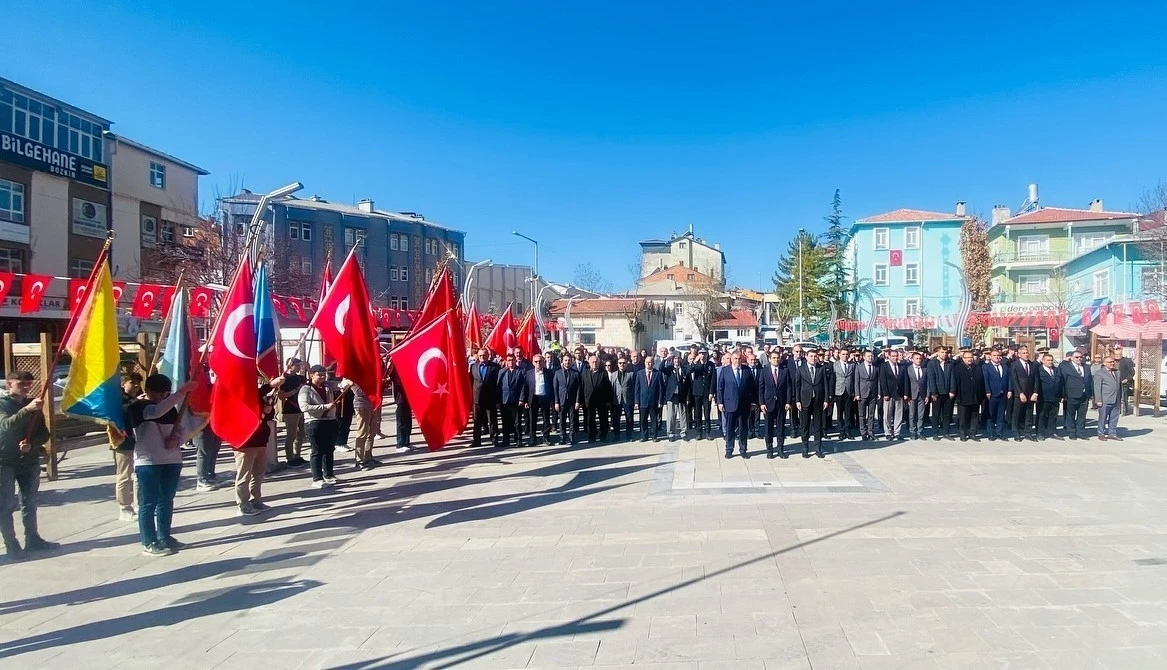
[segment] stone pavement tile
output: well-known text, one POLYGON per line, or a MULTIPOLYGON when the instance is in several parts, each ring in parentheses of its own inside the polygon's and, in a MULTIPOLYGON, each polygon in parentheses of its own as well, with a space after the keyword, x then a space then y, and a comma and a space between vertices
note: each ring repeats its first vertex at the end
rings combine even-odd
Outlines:
POLYGON ((697 615, 661 615, 651 617, 649 638, 683 638, 697 636, 697 615))
POLYGON ((698 670, 765 670, 766 666, 764 660, 760 659, 739 659, 731 661, 702 661, 698 662, 698 670))
POLYGON ((310 656, 315 655, 302 650, 265 649, 239 649, 235 650, 218 664, 212 667, 228 670, 253 670, 260 667, 278 668, 302 668, 310 656))
MULTIPOLYGON (((939 670, 941 667, 933 655, 923 652, 913 654, 882 656, 862 656, 856 658, 861 670, 939 670)), ((817 670, 818 666, 812 666, 817 670)))
POLYGON ((1167 645, 1154 648, 1102 649, 1097 652, 1097 662, 1099 667, 1108 670, 1126 670, 1132 668, 1160 668, 1167 667, 1167 645))
POLYGON ((1044 627, 1019 627, 1014 630, 1039 651, 1078 650, 1090 649, 1096 647, 1096 629, 1085 626, 1046 626, 1044 627))
POLYGON ((805 657, 797 659, 764 659, 764 666, 766 670, 811 670, 810 660, 805 657))
POLYGON ((221 650, 247 651, 272 649, 278 650, 353 649, 359 648, 378 631, 377 627, 344 626, 342 622, 335 621, 332 627, 316 627, 308 634, 301 630, 280 629, 270 630, 238 630, 210 649, 221 650))
POLYGON ((890 655, 889 651, 877 632, 873 630, 857 630, 843 626, 847 640, 856 656, 867 656, 890 655))
POLYGON ((797 632, 792 631, 782 635, 771 636, 737 635, 733 637, 737 658, 742 659, 798 660, 807 658, 807 652, 801 637, 797 632))
POLYGON ((694 661, 687 662, 675 662, 645 663, 639 662, 632 664, 596 665, 591 667, 598 670, 699 670, 698 662, 694 661))
POLYGON ((729 639, 694 638, 674 638, 644 639, 638 640, 634 664, 687 661, 731 660, 737 658, 734 641, 729 639))
POLYGON ((1034 650, 1034 646, 1021 635, 1012 629, 993 626, 972 627, 971 631, 991 650, 998 652, 1028 652, 1034 650))
POLYGON ((598 640, 599 643, 594 662, 598 666, 621 665, 630 665, 634 663, 636 658, 636 648, 639 638, 635 637, 623 638, 611 638, 605 637, 598 640))
POLYGON ((530 667, 559 666, 589 666, 594 663, 600 643, 599 641, 551 641, 538 643, 532 656, 529 661, 530 667))
POLYGON ((1110 604, 1126 602, 1125 598, 1116 591, 1106 588, 1064 588, 1066 589, 1045 590, 1037 591, 1038 595, 1054 605, 1087 605, 1110 604))

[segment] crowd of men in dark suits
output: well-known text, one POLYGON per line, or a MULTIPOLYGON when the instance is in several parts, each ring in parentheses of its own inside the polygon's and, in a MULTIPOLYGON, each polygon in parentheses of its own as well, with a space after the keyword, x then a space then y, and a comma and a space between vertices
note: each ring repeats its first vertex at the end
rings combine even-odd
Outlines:
POLYGON ((589 442, 631 440, 637 431, 641 440, 713 438, 715 425, 725 440, 725 458, 749 457, 748 440, 763 436, 769 458, 787 458, 786 438, 800 439, 803 457, 824 457, 823 440, 831 432, 839 441, 924 439, 997 440, 1091 439, 1086 430, 1087 410, 1097 409, 1099 440, 1121 440, 1116 427, 1133 388, 1134 365, 1119 348, 1089 360, 1083 347, 1067 353, 1060 362, 1047 350, 1034 357, 1026 346, 962 349, 954 360, 943 346, 932 352, 830 348, 820 351, 765 346, 758 356, 752 347, 677 350, 639 351, 618 350, 596 346, 594 350, 556 351, 525 358, 518 347, 497 360, 484 348, 470 365, 474 407, 473 446, 479 446, 485 433, 494 444, 575 444, 582 433, 589 442))

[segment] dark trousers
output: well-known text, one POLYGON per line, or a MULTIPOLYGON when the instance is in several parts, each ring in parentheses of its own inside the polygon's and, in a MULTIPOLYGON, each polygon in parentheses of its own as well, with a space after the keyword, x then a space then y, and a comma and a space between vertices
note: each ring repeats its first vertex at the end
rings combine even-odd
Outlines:
POLYGON ((868 399, 861 397, 858 403, 860 412, 859 423, 859 427, 861 436, 867 439, 873 438, 875 433, 875 427, 878 413, 882 404, 879 397, 868 399))
POLYGON ((474 425, 472 446, 479 446, 481 443, 481 437, 485 431, 492 442, 496 441, 498 434, 498 413, 497 408, 480 405, 475 405, 474 410, 474 425))
POLYGON ((786 420, 787 412, 785 404, 779 402, 775 410, 766 412, 764 424, 765 428, 764 436, 766 447, 768 452, 772 450, 776 439, 779 452, 783 451, 786 434, 786 428, 785 424, 786 420))
POLYGON ((335 446, 340 447, 345 447, 347 446, 352 423, 355 412, 351 408, 346 409, 338 405, 338 417, 336 420, 335 446))
POLYGON ((947 437, 951 436, 954 403, 955 399, 946 393, 939 393, 932 405, 932 416, 933 436, 938 437, 943 436, 947 437))
POLYGON ((1003 397, 993 397, 988 400, 987 414, 987 418, 985 422, 986 433, 989 438, 998 438, 1003 437, 1003 431, 1005 424, 1005 410, 1009 400, 1003 397))
POLYGON ((572 404, 561 405, 556 417, 560 438, 560 443, 574 443, 575 439, 575 433, 578 429, 578 424, 577 415, 572 404))
POLYGON ((548 394, 543 396, 532 396, 528 411, 528 431, 533 445, 536 440, 541 424, 544 442, 549 442, 552 422, 551 417, 551 398, 548 394))
POLYGON ((20 466, 0 465, 0 534, 6 546, 14 546, 17 542, 12 512, 17 508, 17 498, 19 498, 19 506, 26 539, 38 538, 37 511, 37 498, 40 480, 40 464, 34 461, 28 464, 20 466))
POLYGON ((1085 430, 1085 425, 1087 413, 1090 404, 1088 399, 1080 400, 1067 399, 1066 404, 1066 408, 1063 425, 1063 430, 1068 437, 1085 439, 1087 436, 1085 430))
POLYGON ((209 483, 214 481, 216 474, 216 461, 223 442, 207 425, 192 440, 196 446, 196 473, 198 481, 209 483))
POLYGON ((171 536, 173 505, 180 477, 182 465, 178 464, 142 465, 135 467, 139 503, 138 522, 142 544, 147 547, 166 542, 171 536))
POLYGON ((814 401, 808 406, 803 406, 799 413, 802 444, 803 442, 804 450, 809 451, 809 439, 813 431, 815 449, 820 452, 824 429, 825 410, 823 401, 814 401))
POLYGON ((600 437, 606 437, 609 429, 609 406, 605 404, 590 404, 585 408, 586 426, 589 442, 594 442, 600 437))
POLYGON ((653 404, 647 406, 642 404, 640 406, 640 429, 642 439, 657 439, 659 423, 661 415, 660 406, 653 404))
POLYGON ((1052 436, 1056 430, 1056 421, 1060 402, 1056 399, 1051 401, 1042 399, 1038 402, 1036 425, 1036 431, 1039 436, 1044 437, 1052 436))
POLYGON ((708 397, 692 398, 693 410, 693 417, 694 421, 690 425, 695 427, 698 432, 699 436, 707 436, 712 434, 711 407, 711 402, 708 397))
POLYGON ((396 407, 395 411, 396 443, 398 447, 410 447, 413 422, 412 410, 408 404, 399 403, 396 407))
POLYGON ((611 405, 610 411, 611 425, 613 431, 616 439, 619 439, 622 420, 625 427, 626 438, 631 439, 633 428, 633 405, 630 403, 616 403, 611 405))
POLYGON ((337 422, 333 418, 306 423, 306 433, 311 446, 310 463, 313 481, 317 481, 334 476, 334 458, 337 430, 337 422))
POLYGON ((516 444, 521 444, 520 421, 520 407, 516 404, 503 404, 500 409, 502 424, 502 442, 504 446, 509 445, 513 435, 516 444))
POLYGON ((747 450, 747 442, 749 433, 748 426, 750 411, 749 407, 742 407, 732 412, 726 410, 724 420, 726 435, 726 453, 731 455, 736 438, 740 453, 745 454, 747 450))
POLYGON ((1036 425, 1031 429, 1031 425, 1034 421, 1035 403, 1032 401, 1022 403, 1019 399, 1015 398, 1012 422, 1013 432, 1015 437, 1021 437, 1026 430, 1032 430, 1036 434, 1036 425))
POLYGON ((851 420, 851 410, 852 398, 849 394, 834 395, 834 412, 838 426, 839 434, 842 439, 846 439, 850 436, 850 432, 852 427, 851 420))
POLYGON ((957 406, 958 424, 958 430, 961 436, 965 438, 971 438, 975 436, 977 432, 978 419, 980 414, 980 405, 962 405, 957 406))

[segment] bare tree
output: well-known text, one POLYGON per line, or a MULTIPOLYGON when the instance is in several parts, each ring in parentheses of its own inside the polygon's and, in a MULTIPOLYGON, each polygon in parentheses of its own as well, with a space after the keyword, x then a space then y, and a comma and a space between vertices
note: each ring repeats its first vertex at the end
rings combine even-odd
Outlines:
POLYGON ((1072 311, 1080 306, 1083 298, 1089 294, 1070 281, 1064 268, 1055 268, 1050 274, 1047 284, 1043 302, 1045 308, 1056 312, 1059 316, 1058 326, 1059 330, 1064 329, 1072 311))
POLYGON ((727 306, 729 300, 719 286, 694 286, 686 289, 685 294, 689 297, 685 302, 685 312, 694 325, 703 341, 709 341, 714 329, 712 324, 729 316, 729 310, 727 306))
POLYGON ((591 262, 577 264, 573 277, 573 283, 580 288, 595 293, 610 293, 612 290, 612 284, 599 270, 595 268, 591 262))
POLYGON ((1152 271, 1143 275, 1143 294, 1167 301, 1167 182, 1159 182, 1153 187, 1146 190, 1136 204, 1137 210, 1142 215, 1137 234, 1139 252, 1149 264, 1152 271))

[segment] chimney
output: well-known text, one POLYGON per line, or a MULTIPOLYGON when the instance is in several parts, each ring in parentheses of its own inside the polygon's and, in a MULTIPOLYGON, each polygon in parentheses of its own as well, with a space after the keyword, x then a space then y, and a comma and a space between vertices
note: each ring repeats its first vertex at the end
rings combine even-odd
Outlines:
POLYGON ((966 217, 966 201, 957 201, 955 209, 955 213, 957 217, 966 217))
POLYGON ((1089 210, 1093 212, 1099 212, 1103 211, 1103 203, 1102 199, 1095 199, 1089 203, 1089 210))
POLYGON ((1003 222, 1010 217, 1010 210, 1008 207, 1001 205, 995 205, 992 210, 992 217, 991 224, 995 225, 1003 222))
POLYGON ((714 249, 716 250, 720 250, 720 243, 715 243, 714 245, 714 249))
POLYGON ((374 204, 373 200, 369 199, 363 199, 357 205, 358 209, 364 212, 368 213, 372 213, 374 210, 374 204))

